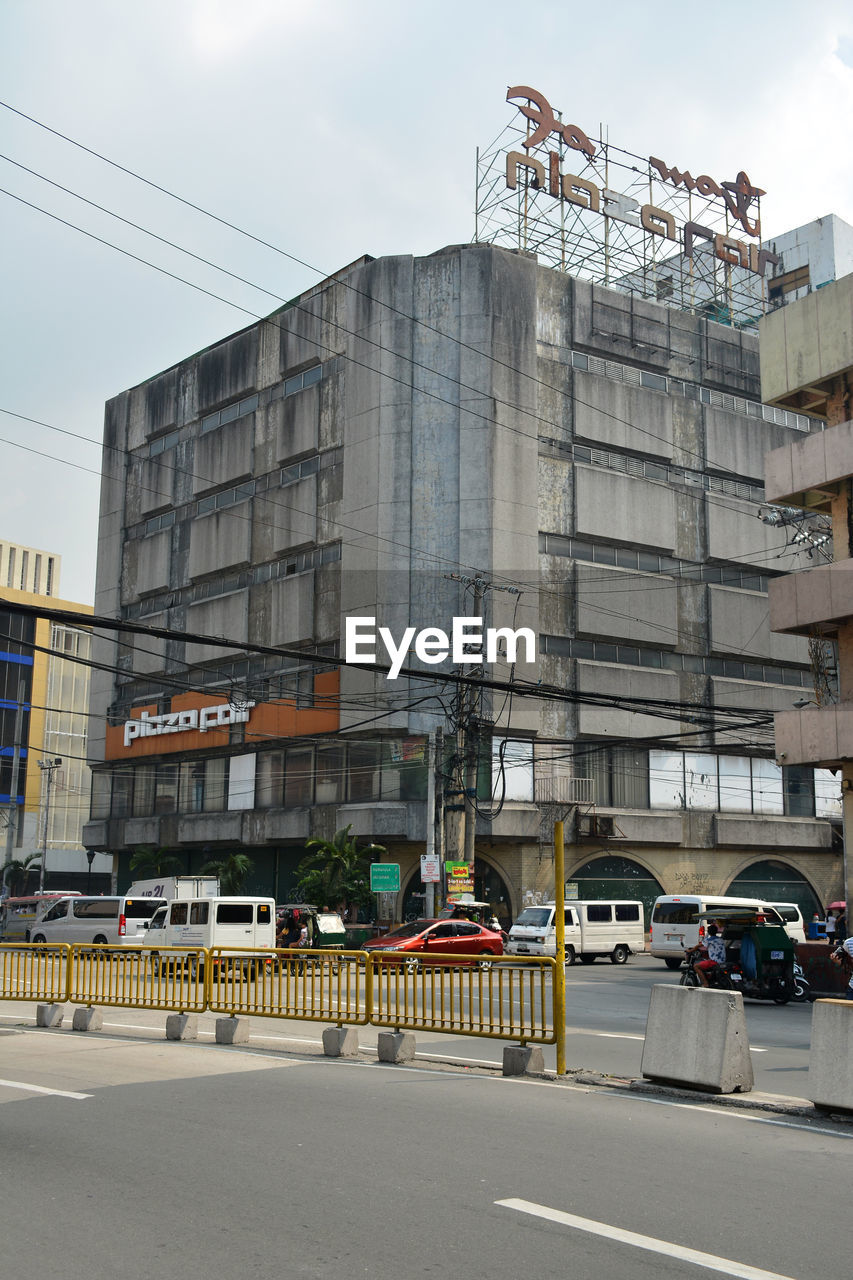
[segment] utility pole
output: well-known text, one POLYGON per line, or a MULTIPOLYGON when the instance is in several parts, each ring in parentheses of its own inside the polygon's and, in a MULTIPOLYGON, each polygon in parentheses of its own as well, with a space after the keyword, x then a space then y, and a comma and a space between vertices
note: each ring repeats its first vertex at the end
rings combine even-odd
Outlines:
POLYGON ((51 787, 54 773, 62 764, 62 758, 57 757, 38 761, 38 767, 47 774, 43 851, 41 861, 39 880, 39 893, 44 893, 44 888, 48 843, 51 787))

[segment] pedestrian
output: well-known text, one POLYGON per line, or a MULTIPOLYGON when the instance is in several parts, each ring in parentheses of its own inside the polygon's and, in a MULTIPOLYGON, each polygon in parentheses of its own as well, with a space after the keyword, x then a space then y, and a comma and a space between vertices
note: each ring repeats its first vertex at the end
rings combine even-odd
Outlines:
POLYGON ((839 913, 836 922, 836 938, 839 943, 845 942, 847 938, 847 930, 846 909, 839 913))
POLYGON ((845 1000, 853 1000, 853 938, 847 938, 844 942, 835 949, 832 956, 833 961, 844 966, 846 971, 849 975, 849 980, 845 995, 845 1000))
POLYGON ((827 942, 834 946, 835 941, 836 925, 836 918, 831 909, 827 908, 825 923, 825 932, 827 942))

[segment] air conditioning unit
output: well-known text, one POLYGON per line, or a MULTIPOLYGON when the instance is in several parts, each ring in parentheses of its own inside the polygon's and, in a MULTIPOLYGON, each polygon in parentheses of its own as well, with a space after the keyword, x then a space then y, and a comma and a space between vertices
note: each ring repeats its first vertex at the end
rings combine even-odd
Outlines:
POLYGON ((610 816, 601 816, 593 814, 587 814, 578 816, 578 836, 592 838, 612 838, 614 834, 614 819, 610 816))

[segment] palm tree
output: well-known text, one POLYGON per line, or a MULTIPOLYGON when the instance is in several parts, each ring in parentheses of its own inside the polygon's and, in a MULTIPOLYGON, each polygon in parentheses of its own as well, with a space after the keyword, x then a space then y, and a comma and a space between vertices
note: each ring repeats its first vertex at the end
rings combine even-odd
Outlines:
POLYGON ((26 890, 30 873, 41 870, 41 853, 33 853, 22 859, 12 859, 5 863, 2 874, 2 880, 7 885, 10 896, 16 896, 21 889, 26 890))
POLYGON ((132 874, 141 873, 138 878, 142 879, 155 878, 181 873, 184 869, 182 859, 176 855, 168 852, 165 848, 156 848, 152 846, 138 846, 131 857, 129 867, 132 874))
POLYGON ((224 895, 238 895, 242 892, 246 878, 252 869, 254 864, 252 859, 248 855, 237 852, 231 852, 225 859, 209 862, 201 868, 201 874, 208 874, 217 876, 219 880, 220 893, 224 895))
POLYGON ((347 911, 350 906, 370 905, 372 898, 369 883, 369 867, 375 856, 385 852, 384 847, 371 843, 359 849, 356 837, 350 835, 352 823, 345 828, 338 830, 331 841, 313 839, 306 841, 306 849, 313 851, 299 864, 295 890, 304 901, 347 911))

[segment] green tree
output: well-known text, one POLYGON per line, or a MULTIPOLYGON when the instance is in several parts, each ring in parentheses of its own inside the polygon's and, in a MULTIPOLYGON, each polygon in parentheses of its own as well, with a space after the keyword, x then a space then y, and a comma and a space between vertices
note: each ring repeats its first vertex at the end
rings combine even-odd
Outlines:
POLYGON ((253 860, 247 855, 237 852, 231 852, 226 858, 208 862, 201 869, 202 874, 218 876, 221 895, 237 895, 242 894, 246 878, 254 866, 253 860))
POLYGON ((350 835, 351 827, 350 823, 346 828, 338 830, 331 841, 312 839, 306 842, 306 849, 311 851, 299 864, 295 889, 301 899, 322 908, 324 906, 345 911, 354 906, 365 906, 371 904, 373 900, 369 885, 369 868, 374 856, 385 852, 384 846, 370 844, 359 849, 356 837, 350 835))
POLYGON ((138 846, 131 857, 129 865, 130 872, 140 879, 156 878, 170 875, 179 874, 183 871, 183 860, 177 855, 170 853, 164 848, 156 848, 152 846, 138 846))
POLYGON ((26 892, 30 873, 41 871, 41 854, 33 853, 22 859, 12 859, 4 865, 2 876, 3 881, 7 886, 11 897, 26 892))

